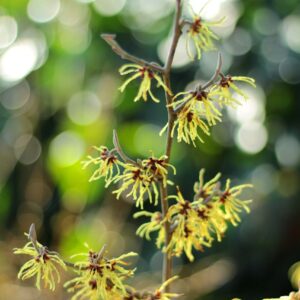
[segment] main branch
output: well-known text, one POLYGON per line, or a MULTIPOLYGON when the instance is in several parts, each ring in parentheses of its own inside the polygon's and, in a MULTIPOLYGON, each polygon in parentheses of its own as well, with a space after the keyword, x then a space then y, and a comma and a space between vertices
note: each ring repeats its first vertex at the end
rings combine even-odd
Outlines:
MULTIPOLYGON (((172 65, 174 58, 175 53, 181 33, 182 27, 181 20, 181 0, 176 0, 176 9, 174 25, 174 30, 172 42, 169 51, 168 56, 164 68, 164 73, 163 77, 165 85, 171 90, 170 74, 172 65)), ((170 159, 173 139, 171 134, 175 119, 176 115, 171 107, 167 106, 168 112, 168 128, 166 145, 166 149, 165 153, 167 157, 167 161, 171 160, 170 159)), ((172 275, 172 259, 168 252, 164 253, 163 268, 162 281, 164 282, 169 279, 172 275)), ((161 181, 160 187, 161 201, 162 217, 164 218, 166 215, 169 207, 168 202, 168 191, 166 185, 165 187, 161 181)), ((171 237, 170 223, 167 220, 164 224, 165 234, 165 247, 169 244, 171 237)), ((168 105, 172 103, 172 96, 166 92, 165 94, 166 100, 166 104, 168 105)), ((165 287, 167 293, 170 288, 170 286, 165 287)))

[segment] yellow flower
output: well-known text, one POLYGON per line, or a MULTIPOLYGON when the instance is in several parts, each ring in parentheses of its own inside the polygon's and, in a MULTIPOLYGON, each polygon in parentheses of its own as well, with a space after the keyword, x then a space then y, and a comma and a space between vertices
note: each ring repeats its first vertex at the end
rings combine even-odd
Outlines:
POLYGON ((239 214, 244 210, 248 212, 250 211, 248 206, 251 200, 240 200, 238 197, 244 188, 252 186, 247 184, 230 187, 230 180, 227 180, 225 190, 222 190, 220 180, 221 174, 219 173, 207 182, 205 182, 204 177, 205 170, 201 169, 199 175, 199 181, 195 183, 194 188, 195 195, 193 201, 186 200, 178 189, 176 195, 169 196, 168 199, 175 199, 176 203, 169 206, 169 208, 163 220, 160 213, 156 212, 153 213, 144 211, 136 213, 135 217, 145 216, 151 219, 138 228, 137 233, 140 236, 150 240, 150 233, 157 231, 158 235, 156 239, 156 244, 159 249, 163 246, 163 252, 167 252, 171 256, 181 256, 183 251, 191 262, 195 259, 192 252, 194 248, 199 251, 203 251, 205 247, 210 247, 215 239, 220 242, 224 236, 229 222, 236 226, 240 220, 239 214), (165 245, 165 230, 164 223, 169 221, 170 225, 171 237, 168 245, 165 245))
POLYGON ((160 212, 155 212, 153 213, 145 211, 141 211, 134 214, 134 218, 137 218, 143 216, 150 217, 150 222, 145 223, 143 224, 137 229, 136 234, 140 236, 140 237, 144 237, 144 235, 147 240, 150 240, 150 234, 155 231, 160 230, 162 227, 162 217, 160 212))
POLYGON ((197 209, 198 223, 198 227, 199 235, 211 243, 214 239, 213 236, 216 235, 217 241, 221 241, 228 226, 227 227, 226 221, 220 211, 220 206, 214 202, 210 202, 206 203, 203 199, 197 209))
MULTIPOLYGON (((183 97, 168 106, 172 107, 176 113, 177 111, 177 117, 172 128, 171 133, 172 138, 177 127, 177 138, 178 142, 184 141, 189 144, 191 141, 195 147, 195 140, 199 139, 202 143, 203 141, 199 134, 199 128, 205 135, 210 135, 209 126, 215 125, 216 123, 221 121, 222 114, 214 104, 214 99, 210 92, 202 91, 189 91, 185 92, 182 92, 176 95, 173 99, 174 100, 183 95, 183 97), (207 120, 208 126, 206 123, 207 120)), ((168 122, 165 127, 160 131, 160 136, 168 128, 169 124, 168 122)))
POLYGON ((142 165, 144 168, 145 172, 151 176, 155 177, 156 180, 162 180, 164 186, 172 182, 168 182, 167 178, 168 172, 168 168, 170 168, 173 170, 173 174, 176 175, 176 170, 174 166, 166 162, 167 158, 168 157, 164 155, 158 158, 156 158, 152 155, 151 157, 142 161, 142 165))
POLYGON ((190 261, 194 261, 194 257, 192 253, 193 248, 199 251, 203 251, 203 246, 211 247, 212 238, 207 239, 207 236, 202 236, 201 231, 199 231, 199 218, 197 212, 197 208, 200 203, 199 201, 190 202, 190 201, 184 199, 184 197, 178 189, 177 195, 173 196, 169 196, 169 199, 174 199, 178 202, 170 206, 168 211, 166 215, 166 220, 171 223, 171 227, 174 227, 172 234, 169 244, 162 250, 170 255, 174 255, 179 257, 184 251, 190 261))
POLYGON ((181 295, 181 294, 166 292, 165 291, 166 286, 167 286, 172 282, 177 279, 178 279, 178 276, 173 276, 173 277, 164 282, 151 296, 151 299, 149 296, 149 299, 166 300, 170 300, 174 298, 180 297, 181 295))
POLYGON ((211 22, 205 21, 198 15, 192 11, 193 22, 187 22, 189 26, 187 33, 186 45, 188 54, 192 60, 194 60, 194 56, 191 50, 190 45, 191 41, 193 43, 196 50, 198 60, 202 58, 202 51, 211 51, 216 49, 214 44, 214 40, 219 40, 218 36, 213 32, 211 31, 210 26, 218 26, 222 24, 225 18, 215 22, 211 22))
POLYGON ((230 187, 230 179, 227 179, 226 184, 225 190, 220 196, 218 200, 218 201, 221 205, 221 207, 224 212, 224 217, 232 223, 232 225, 237 226, 238 224, 241 220, 238 214, 242 212, 242 209, 248 213, 250 212, 249 204, 253 201, 251 200, 240 200, 238 197, 242 192, 245 188, 249 188, 253 186, 250 184, 239 185, 234 187, 230 187))
POLYGON ((14 254, 24 254, 33 257, 23 265, 20 270, 18 274, 18 279, 25 280, 30 278, 36 276, 36 286, 39 290, 41 287, 41 282, 43 282, 45 288, 49 288, 51 290, 55 289, 56 282, 59 283, 60 281, 60 274, 57 266, 59 266, 66 270, 66 265, 56 252, 49 251, 46 247, 37 242, 33 243, 31 239, 23 248, 14 248, 14 254))
POLYGON ((214 177, 212 179, 205 183, 204 180, 205 169, 201 169, 199 173, 199 181, 194 184, 194 189, 195 195, 194 199, 197 200, 201 199, 205 200, 212 195, 219 189, 219 184, 220 186, 219 180, 221 176, 221 173, 219 173, 214 177))
POLYGON ((128 191, 126 197, 132 196, 136 202, 136 206, 143 208, 144 199, 147 195, 151 204, 153 202, 152 189, 154 193, 154 204, 157 205, 158 203, 158 199, 159 195, 154 176, 147 173, 145 169, 141 166, 128 163, 124 165, 124 170, 122 174, 117 176, 115 182, 121 181, 121 185, 119 189, 118 189, 113 192, 117 195, 117 199, 119 199, 120 195, 127 191, 128 191))
POLYGON ((87 257, 87 260, 78 262, 76 263, 78 276, 65 284, 69 292, 73 292, 75 293, 71 299, 74 300, 88 299, 95 300, 102 299, 106 300, 111 299, 116 299, 119 297, 125 297, 127 294, 127 285, 125 285, 123 281, 128 278, 133 276, 135 269, 130 269, 128 270, 123 267, 129 264, 123 260, 129 257, 136 256, 137 254, 133 252, 128 253, 116 258, 110 259, 105 258, 102 250, 98 253, 91 251, 87 254, 79 254, 87 257))
POLYGON ((119 69, 120 75, 125 75, 135 73, 125 81, 119 89, 122 93, 129 83, 134 80, 138 78, 142 79, 139 89, 138 93, 133 101, 137 101, 142 98, 146 102, 149 94, 153 101, 158 103, 159 101, 153 94, 151 90, 151 86, 152 80, 156 80, 157 84, 157 87, 161 86, 167 93, 172 94, 168 87, 164 83, 160 76, 155 72, 144 66, 141 66, 137 64, 125 64, 119 69))
POLYGON ((188 112, 194 112, 201 116, 205 118, 210 126, 215 125, 216 123, 221 121, 222 114, 214 104, 214 99, 210 92, 205 91, 201 90, 197 91, 192 91, 182 92, 176 95, 173 99, 174 100, 183 95, 181 99, 173 102, 170 106, 174 108, 175 110, 183 104, 183 108, 188 112))
MULTIPOLYGON (((196 146, 195 142, 197 139, 201 142, 204 142, 199 133, 199 129, 207 135, 210 135, 209 128, 208 126, 202 118, 203 117, 194 108, 190 107, 184 108, 178 113, 171 132, 171 137, 173 137, 176 129, 177 129, 177 141, 179 142, 183 141, 189 144, 191 143, 196 146)), ((165 127, 161 130, 160 135, 168 128, 169 124, 168 122, 165 127)))
POLYGON ((82 162, 84 168, 88 167, 89 165, 93 165, 97 166, 97 168, 92 175, 89 180, 90 181, 98 180, 100 178, 105 177, 106 187, 116 179, 120 174, 120 172, 119 165, 123 165, 122 164, 118 159, 118 157, 114 154, 114 150, 108 150, 108 148, 104 146, 96 147, 92 147, 98 152, 100 153, 95 157, 88 155, 87 160, 82 162))
POLYGON ((221 75, 221 79, 217 84, 213 85, 212 89, 211 90, 212 95, 217 98, 218 103, 222 106, 225 105, 232 106, 233 108, 241 104, 238 99, 234 98, 233 92, 234 92, 239 95, 245 100, 247 101, 248 97, 234 82, 239 81, 244 82, 251 85, 252 87, 256 87, 255 82, 255 80, 249 77, 239 76, 232 76, 226 75, 228 76, 221 75))

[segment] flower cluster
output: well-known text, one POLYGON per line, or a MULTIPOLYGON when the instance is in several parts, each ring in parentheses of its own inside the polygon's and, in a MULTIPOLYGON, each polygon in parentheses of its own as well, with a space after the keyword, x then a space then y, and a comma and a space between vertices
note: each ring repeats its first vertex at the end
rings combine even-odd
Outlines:
MULTIPOLYGON (((234 93, 242 96, 245 100, 249 97, 234 83, 237 81, 242 81, 255 87, 255 82, 252 78, 240 76, 226 76, 220 74, 221 78, 219 82, 212 84, 208 89, 203 89, 200 87, 194 90, 179 93, 173 98, 173 102, 168 107, 172 107, 177 116, 171 131, 171 136, 173 137, 177 128, 177 138, 178 142, 184 141, 189 144, 191 142, 195 147, 195 140, 199 139, 202 143, 203 141, 198 131, 202 131, 204 134, 209 135, 209 127, 213 126, 222 121, 222 114, 220 110, 222 107, 227 106, 235 107, 241 103, 235 97, 234 93)), ((160 133, 161 134, 168 128, 169 124, 167 123, 160 133)))
POLYGON ((88 259, 75 263, 77 275, 75 278, 65 283, 65 287, 67 287, 69 292, 75 292, 71 300, 78 300, 85 299, 96 300, 101 299, 108 300, 119 299, 117 298, 124 299, 128 295, 127 288, 124 282, 126 279, 133 276, 135 269, 128 269, 124 268, 129 264, 123 260, 138 254, 131 252, 116 258, 108 259, 104 257, 103 248, 99 253, 92 251, 83 254, 88 259))
POLYGON ((104 177, 106 183, 106 187, 113 183, 120 183, 120 187, 112 192, 116 194, 117 200, 123 194, 125 193, 126 197, 132 197, 136 202, 136 206, 143 208, 144 199, 148 198, 151 203, 158 204, 158 199, 159 195, 157 183, 161 181, 164 187, 165 186, 172 183, 167 179, 168 173, 168 168, 171 168, 175 175, 176 171, 172 164, 167 163, 167 156, 162 156, 157 158, 152 155, 148 158, 142 160, 125 162, 121 161, 116 153, 116 149, 109 150, 104 146, 98 147, 94 147, 99 153, 99 155, 95 157, 89 155, 87 160, 83 162, 83 166, 86 167, 90 165, 96 165, 97 167, 90 179, 90 181, 96 180, 102 177, 104 177))
POLYGON ((118 176, 115 182, 121 182, 120 187, 116 190, 112 192, 116 194, 118 200, 121 194, 127 191, 126 197, 132 197, 136 202, 136 206, 143 208, 144 198, 147 196, 151 204, 153 201, 152 190, 154 193, 154 204, 157 205, 158 201, 159 194, 157 189, 155 176, 152 174, 147 172, 147 170, 140 165, 130 164, 132 163, 128 163, 124 165, 124 170, 122 174, 118 176))
POLYGON ((205 183, 204 180, 204 170, 202 169, 199 176, 199 182, 195 183, 194 190, 195 193, 193 201, 186 200, 178 189, 177 195, 171 196, 168 199, 175 199, 176 203, 170 206, 164 220, 156 213, 141 212, 134 215, 137 217, 142 216, 146 216, 151 218, 150 222, 144 224, 137 230, 137 234, 148 239, 151 232, 158 231, 157 246, 161 247, 164 243, 165 228, 163 227, 164 222, 169 222, 171 227, 172 234, 169 244, 164 246, 163 250, 171 255, 180 256, 184 251, 190 261, 193 261, 194 257, 192 253, 193 248, 202 251, 204 247, 210 247, 215 238, 221 242, 229 223, 236 227, 241 220, 239 215, 243 211, 249 212, 249 205, 252 200, 242 200, 238 198, 244 189, 252 186, 246 184, 231 187, 229 178, 226 182, 224 190, 221 189, 221 185, 219 181, 221 174, 217 174, 214 178, 205 183))
POLYGON ((134 74, 128 78, 122 85, 119 89, 122 93, 129 83, 134 80, 138 78, 142 79, 139 89, 138 93, 134 99, 135 102, 141 99, 141 97, 144 101, 148 100, 148 94, 153 101, 158 103, 159 101, 153 94, 151 90, 151 85, 153 78, 157 83, 157 87, 162 87, 168 94, 172 95, 170 90, 164 83, 160 76, 154 71, 144 66, 141 66, 137 64, 125 64, 119 69, 120 75, 134 74))
POLYGON ((95 157, 89 155, 86 160, 82 162, 83 168, 93 165, 97 167, 88 181, 94 181, 104 177, 107 186, 115 180, 120 174, 120 170, 119 166, 122 166, 122 164, 115 153, 115 149, 110 151, 107 147, 103 146, 98 147, 94 146, 93 148, 97 151, 98 155, 95 157))
POLYGON ((221 78, 220 81, 216 84, 212 86, 212 92, 214 96, 217 100, 220 106, 222 107, 226 105, 235 108, 236 106, 241 104, 239 100, 235 98, 234 93, 234 92, 242 98, 242 99, 247 100, 248 96, 234 83, 237 81, 245 82, 255 88, 256 87, 254 79, 249 77, 241 76, 231 76, 229 75, 225 76, 222 74, 220 74, 221 78))
POLYGON ((186 44, 188 54, 192 60, 194 60, 194 56, 190 47, 191 42, 196 49, 197 57, 200 60, 202 56, 202 51, 211 51, 216 49, 214 42, 219 39, 217 35, 209 28, 215 26, 219 26, 224 22, 225 18, 215 22, 209 22, 202 19, 199 15, 192 11, 192 15, 193 21, 185 23, 188 24, 186 44))
POLYGON ((39 290, 41 287, 41 282, 43 282, 45 288, 49 288, 51 290, 55 290, 56 283, 60 283, 60 274, 58 268, 59 267, 66 269, 66 265, 56 252, 49 251, 46 247, 34 240, 26 233, 24 234, 31 240, 22 248, 14 248, 14 254, 21 254, 28 255, 32 258, 24 264, 19 271, 18 276, 19 279, 24 280, 28 279, 32 277, 36 277, 36 286, 39 290))

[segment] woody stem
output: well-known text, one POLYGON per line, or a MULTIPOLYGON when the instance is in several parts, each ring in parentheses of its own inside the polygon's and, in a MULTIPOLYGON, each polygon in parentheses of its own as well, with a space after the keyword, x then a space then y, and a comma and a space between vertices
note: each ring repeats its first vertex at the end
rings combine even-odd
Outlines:
MULTIPOLYGON (((180 19, 181 17, 181 0, 176 0, 176 9, 174 25, 174 32, 172 41, 167 59, 164 67, 163 78, 165 84, 170 92, 171 90, 170 73, 175 53, 177 46, 181 33, 181 28, 182 28, 180 19)), ((165 153, 167 157, 167 163, 170 159, 171 154, 173 139, 172 134, 172 130, 176 116, 172 108, 168 106, 168 128, 165 153)), ((163 259, 162 281, 164 282, 169 279, 172 275, 172 257, 166 252, 163 259)), ((161 181, 160 185, 161 205, 162 214, 162 218, 165 218, 169 207, 168 200, 167 202, 168 192, 167 187, 161 181)), ((165 235, 165 239, 164 243, 166 247, 169 243, 171 238, 170 222, 164 222, 165 235)), ((167 105, 172 103, 172 96, 167 90, 165 94, 166 98, 166 103, 167 105)), ((165 292, 169 292, 170 288, 170 284, 165 288, 165 292)))

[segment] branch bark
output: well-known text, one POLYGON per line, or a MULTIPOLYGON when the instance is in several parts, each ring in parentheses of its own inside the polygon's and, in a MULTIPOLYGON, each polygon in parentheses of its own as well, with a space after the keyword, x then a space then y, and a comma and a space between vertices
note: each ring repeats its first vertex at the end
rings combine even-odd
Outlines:
POLYGON ((160 72, 160 73, 164 72, 164 70, 158 63, 150 62, 144 60, 135 56, 130 54, 126 51, 117 43, 115 34, 101 34, 101 38, 107 42, 111 47, 113 51, 123 59, 128 60, 139 65, 145 66, 146 67, 154 71, 160 72))
MULTIPOLYGON (((171 91, 170 73, 176 50, 181 33, 182 25, 180 20, 182 11, 181 4, 181 0, 176 0, 176 9, 174 25, 174 32, 172 41, 164 68, 164 72, 163 79, 165 84, 169 89, 171 91)), ((172 130, 176 116, 176 115, 171 107, 167 106, 168 112, 168 128, 165 153, 167 157, 167 162, 169 162, 171 154, 173 139, 171 135, 172 130)), ((165 254, 164 252, 162 281, 164 282, 169 279, 172 275, 172 258, 167 251, 165 254)), ((166 215, 169 207, 168 202, 168 191, 166 185, 165 187, 161 181, 160 186, 161 204, 162 216, 163 219, 166 215)), ((165 247, 169 244, 171 237, 170 223, 166 221, 164 224, 165 234, 165 247)), ((172 103, 172 96, 165 92, 166 104, 168 105, 172 103)), ((165 292, 170 292, 170 284, 165 288, 165 292)))

